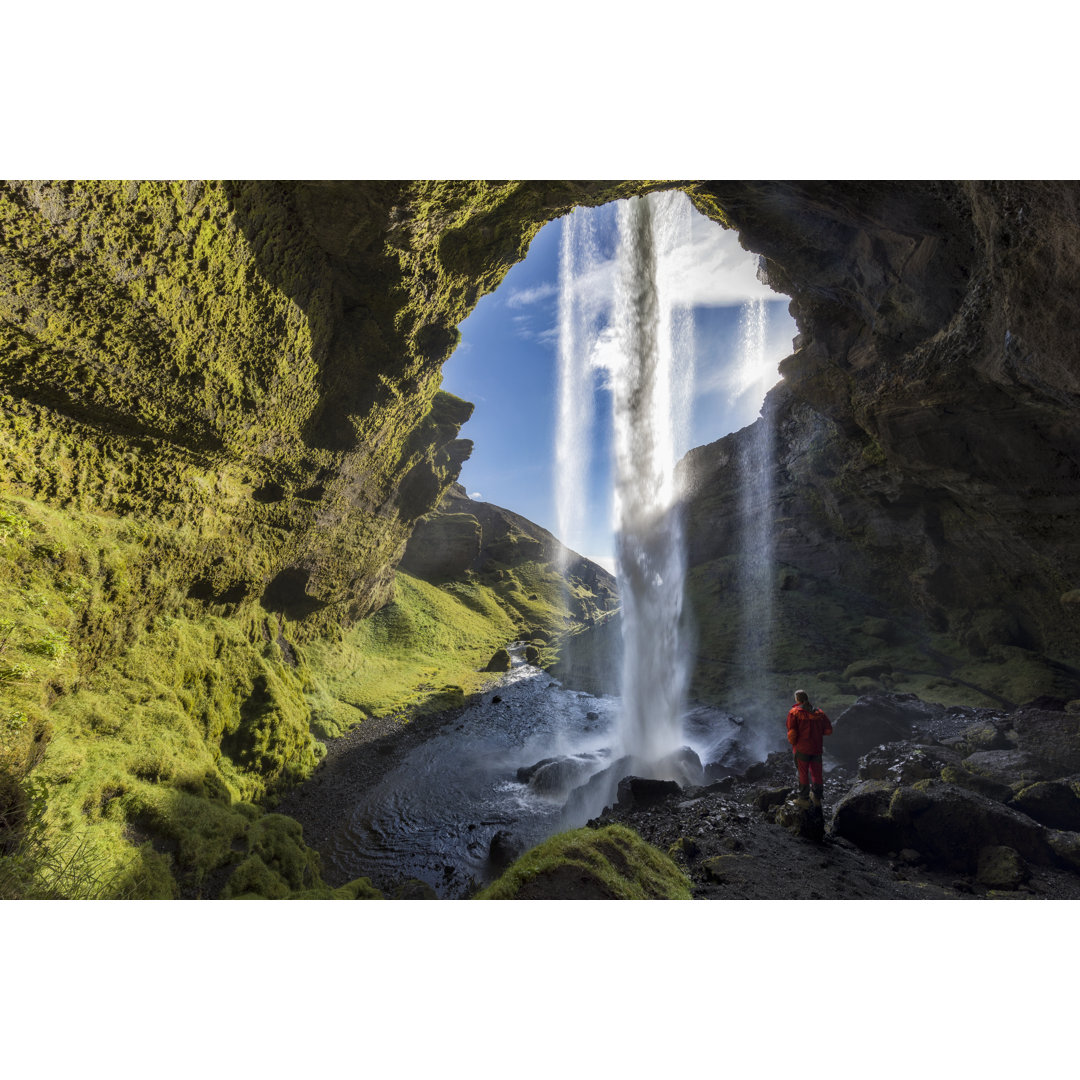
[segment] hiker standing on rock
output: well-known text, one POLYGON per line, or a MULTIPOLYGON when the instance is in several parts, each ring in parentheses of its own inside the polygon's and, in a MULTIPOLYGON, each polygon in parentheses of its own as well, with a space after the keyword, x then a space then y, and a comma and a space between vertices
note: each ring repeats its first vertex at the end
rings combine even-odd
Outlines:
POLYGON ((817 809, 822 807, 823 783, 822 761, 823 737, 832 733, 831 723, 823 710, 813 708, 805 690, 795 690, 796 705, 790 709, 787 718, 787 738, 792 747, 798 771, 799 783, 798 805, 809 808, 808 793, 812 793, 813 804, 817 809))

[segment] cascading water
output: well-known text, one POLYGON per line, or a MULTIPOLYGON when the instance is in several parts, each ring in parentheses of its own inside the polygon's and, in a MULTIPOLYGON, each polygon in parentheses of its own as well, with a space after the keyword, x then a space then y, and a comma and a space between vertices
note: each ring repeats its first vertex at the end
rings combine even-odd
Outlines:
POLYGON ((666 772, 682 779, 678 767, 660 764, 683 746, 682 723, 690 671, 683 602, 686 558, 675 472, 676 460, 689 449, 694 370, 692 311, 675 300, 673 253, 690 239, 691 204, 683 193, 661 193, 620 203, 617 210, 618 243, 613 266, 614 277, 601 287, 596 239, 588 211, 575 211, 564 224, 560 264, 560 359, 557 492, 559 526, 565 538, 576 536, 584 501, 595 371, 604 371, 612 399, 614 525, 623 635, 621 719, 615 730, 613 753, 633 759, 637 771, 666 772))
MULTIPOLYGON (((745 715, 754 716, 755 706, 763 702, 771 660, 775 531, 770 510, 773 496, 773 421, 766 403, 758 420, 745 431, 738 459, 740 479, 740 551, 737 580, 738 605, 740 614, 740 653, 736 660, 737 679, 733 702, 745 715)), ((759 299, 745 303, 741 318, 741 337, 736 394, 758 389, 765 369, 768 317, 766 302, 759 299)))
POLYGON ((689 201, 668 196, 654 196, 620 203, 615 308, 615 323, 621 344, 611 374, 615 451, 615 511, 617 574, 622 604, 623 652, 621 750, 646 767, 656 764, 682 746, 682 721, 689 678, 688 652, 681 638, 686 557, 674 470, 678 454, 673 411, 676 384, 692 378, 692 357, 684 347, 690 335, 672 333, 690 314, 677 319, 662 270, 664 257, 688 225, 689 201))

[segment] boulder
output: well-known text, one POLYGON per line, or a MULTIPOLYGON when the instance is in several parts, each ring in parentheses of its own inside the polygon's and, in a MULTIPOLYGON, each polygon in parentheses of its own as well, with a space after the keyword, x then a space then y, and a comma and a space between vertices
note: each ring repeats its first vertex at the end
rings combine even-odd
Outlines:
POLYGON ((1048 830, 1047 839, 1056 863, 1068 870, 1080 874, 1080 832, 1059 830, 1048 830))
POLYGON ((511 666, 511 658, 510 654, 504 647, 495 652, 488 664, 485 670, 489 672, 506 672, 510 670, 511 666))
POLYGON ((1044 781, 1035 783, 1020 790, 1011 800, 1009 805, 1049 828, 1072 831, 1080 831, 1080 782, 1075 778, 1071 780, 1044 781))
POLYGON ((979 852, 975 876, 977 883, 991 889, 1014 890, 1031 878, 1031 873, 1025 862, 1014 848, 1002 845, 983 847, 979 852))
POLYGON ((531 773, 527 781, 531 789, 539 794, 550 795, 559 795, 567 792, 581 784, 596 770, 598 758, 594 753, 558 758, 540 763, 531 773))
POLYGON ((540 658, 540 651, 535 645, 529 644, 524 651, 524 657, 526 662, 535 666, 539 664, 540 658))
POLYGON ((976 752, 963 759, 962 765, 969 773, 987 778, 1014 788, 1018 785, 1024 786, 1040 781, 1057 778, 1061 773, 1054 766, 1030 753, 1020 750, 988 750, 976 752))
POLYGON ((543 767, 559 760, 559 758, 553 757, 547 757, 529 766, 524 766, 517 769, 516 773, 516 777, 519 782, 528 783, 536 772, 543 767))
POLYGON ((1001 716, 968 726, 957 735, 942 740, 943 745, 949 747, 966 756, 979 751, 1014 749, 1016 745, 1008 721, 1001 716))
POLYGON ((940 746, 928 746, 907 742, 883 744, 860 758, 858 776, 862 780, 876 779, 904 783, 912 783, 919 780, 939 778, 943 769, 960 765, 961 759, 959 753, 940 746))
POLYGON ((395 887, 391 895, 391 899, 404 900, 437 900, 438 896, 433 888, 427 883, 418 879, 408 879, 395 887))
POLYGON ((793 789, 789 786, 765 790, 758 793, 753 800, 756 808, 763 812, 781 804, 792 794, 793 789))
POLYGON ((800 807, 795 801, 786 801, 776 809, 774 822, 787 829, 793 835, 819 844, 823 841, 825 832, 823 810, 819 807, 800 807))
POLYGON ((1045 829, 1030 818, 997 802, 957 786, 939 781, 922 781, 911 787, 898 787, 890 803, 888 817, 896 829, 899 837, 898 847, 910 847, 919 851, 928 864, 967 873, 976 871, 979 853, 984 847, 1002 845, 1012 847, 1024 858, 1033 863, 1047 865, 1052 859, 1045 829))
POLYGON ((491 864, 497 867, 506 867, 515 861, 524 851, 524 844, 520 841, 508 830, 499 830, 492 836, 489 847, 488 857, 491 864))
POLYGON ((1014 712, 1010 718, 1015 730, 1017 747, 1053 764, 1058 770, 1054 778, 1080 772, 1080 714, 1025 707, 1014 712))
POLYGON ((826 757, 833 756, 842 763, 854 766, 860 757, 880 744, 911 739, 917 723, 928 722, 943 711, 941 707, 923 702, 915 695, 879 691, 862 695, 855 703, 833 720, 833 734, 825 738, 824 749, 826 757))
POLYGON ((681 794, 681 788, 674 780, 658 780, 634 776, 627 776, 618 781, 617 796, 619 805, 625 808, 652 806, 662 802, 671 796, 681 794))
POLYGON ((899 830, 889 816, 889 808, 898 785, 885 780, 867 780, 857 784, 840 800, 835 809, 831 826, 834 833, 873 853, 882 854, 908 846, 900 842, 899 830))

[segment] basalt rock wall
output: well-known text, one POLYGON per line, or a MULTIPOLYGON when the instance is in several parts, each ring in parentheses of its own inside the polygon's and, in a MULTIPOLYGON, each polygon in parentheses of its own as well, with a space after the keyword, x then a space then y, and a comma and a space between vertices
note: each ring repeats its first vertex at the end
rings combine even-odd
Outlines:
MULTIPOLYGON (((705 186, 739 227, 742 244, 764 255, 769 282, 790 295, 800 334, 756 427, 768 424, 773 499, 753 512, 767 515, 775 541, 773 659, 776 670, 825 674, 857 691, 843 672, 858 661, 883 656, 899 669, 952 674, 952 687, 975 682, 994 700, 1022 700, 1038 691, 1074 697, 1080 689, 1073 663, 1080 652, 1080 544, 1080 436, 1073 421, 1078 403, 1077 334, 1080 317, 1080 188, 1075 184, 929 183, 925 184, 718 184, 705 186)), ((742 477, 737 464, 754 428, 688 454, 690 561, 697 569, 697 609, 706 629, 739 624, 730 581, 742 536, 742 477)))

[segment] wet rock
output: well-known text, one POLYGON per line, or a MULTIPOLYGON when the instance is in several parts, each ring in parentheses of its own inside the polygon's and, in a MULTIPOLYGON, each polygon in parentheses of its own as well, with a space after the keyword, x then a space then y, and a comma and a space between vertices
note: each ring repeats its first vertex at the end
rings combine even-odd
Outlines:
POLYGON ((530 644, 525 647, 524 656, 526 663, 536 666, 540 660, 540 650, 535 646, 530 644))
POLYGON ((955 750, 965 756, 981 751, 991 751, 1012 749, 1016 747, 1015 739, 1007 720, 999 716, 968 726, 957 735, 942 740, 943 745, 955 750))
POLYGON ((1047 840, 1057 864, 1080 875, 1080 832, 1059 830, 1047 830, 1047 840))
POLYGON ((600 719, 599 713, 594 711, 590 711, 586 713, 586 719, 590 721, 594 721, 600 719))
POLYGON ((668 853, 672 858, 676 858, 680 856, 688 860, 696 858, 700 853, 700 846, 694 839, 684 836, 675 841, 669 848, 668 853))
POLYGON ((497 704, 501 703, 503 699, 502 699, 500 695, 493 695, 491 699, 491 704, 497 704))
POLYGON ((991 889, 1014 890, 1031 878, 1031 873, 1025 862, 1014 848, 1003 845, 983 847, 979 852, 975 879, 977 883, 991 889))
POLYGON ((540 763, 531 773, 527 781, 531 789, 539 794, 550 795, 564 794, 584 782, 591 773, 595 771, 598 759, 597 755, 587 755, 567 756, 540 763))
POLYGON ((792 835, 818 843, 823 842, 825 829, 823 811, 819 806, 802 807, 793 801, 787 801, 777 808, 775 815, 775 823, 787 829, 792 835))
POLYGON ((510 670, 511 666, 511 657, 509 652, 504 648, 496 651, 487 665, 485 670, 489 672, 506 672, 510 670))
POLYGON ((397 885, 391 895, 391 899, 402 900, 437 900, 438 896, 433 888, 424 881, 417 879, 410 879, 397 885))
POLYGON ((920 850, 928 864, 970 873, 976 869, 979 853, 983 847, 1001 845, 1010 846, 1031 862, 1046 865, 1052 861, 1045 829, 1025 815, 975 793, 941 781, 923 781, 911 788, 899 787, 890 803, 888 817, 897 830, 901 845, 920 850))
POLYGON ((524 851, 524 845, 509 830, 499 830, 493 836, 490 843, 488 857, 490 862, 497 867, 506 867, 516 860, 524 851))
POLYGON ((832 820, 832 831, 863 849, 879 855, 901 849, 899 830, 889 816, 889 807, 897 788, 896 784, 883 780, 867 780, 856 784, 838 803, 832 820))
POLYGON ((561 759, 554 757, 547 757, 531 765, 518 768, 516 774, 516 778, 519 782, 528 783, 536 772, 545 766, 556 762, 561 759))
POLYGON ((789 786, 778 788, 769 789, 760 792, 755 796, 753 802, 758 810, 765 812, 771 808, 783 803, 792 793, 793 789, 789 786))
POLYGON ((1000 802, 1007 802, 1013 797, 1014 791, 1012 787, 990 777, 971 773, 961 766, 948 766, 942 769, 940 779, 945 782, 951 783, 985 797, 1000 802))
POLYGON ((858 778, 862 780, 876 779, 904 783, 912 783, 919 780, 939 778, 943 768, 960 765, 960 754, 943 747, 935 747, 905 742, 880 745, 859 760, 858 778))
POLYGON ((1012 787, 1056 778, 1062 774, 1060 769, 1030 753, 1020 750, 992 750, 976 752, 963 759, 962 765, 970 773, 988 778, 1012 787))
POLYGON ((1016 741, 1018 748, 1052 763, 1058 767, 1057 777, 1080 772, 1080 714, 1061 711, 1051 711, 1026 707, 1012 714, 1011 718, 1016 735, 1016 741))
POLYGON ((1072 831, 1080 831, 1080 783, 1077 778, 1066 780, 1037 782, 1020 790, 1011 800, 1009 805, 1049 828, 1072 831))
POLYGON ((833 734, 825 738, 825 754, 854 767, 859 758, 880 744, 909 740, 914 732, 916 724, 927 723, 944 712, 943 707, 923 702, 913 694, 902 694, 880 691, 862 695, 855 703, 833 720, 833 734))
POLYGON ((617 791, 618 804, 624 808, 653 806, 664 801, 673 795, 678 795, 682 792, 679 784, 672 780, 658 780, 635 776, 626 776, 619 781, 617 791))
POLYGON ((705 775, 700 759, 692 748, 685 746, 657 762, 652 770, 659 776, 675 779, 681 786, 699 786, 704 783, 705 775))

